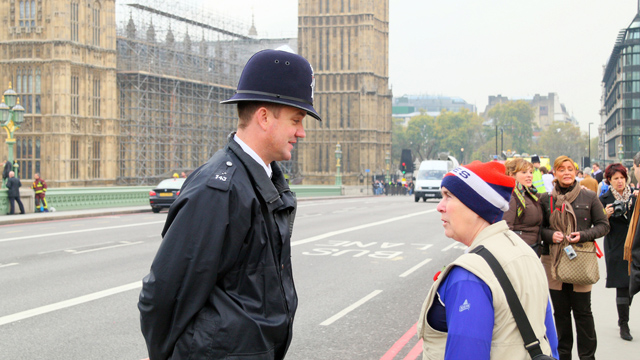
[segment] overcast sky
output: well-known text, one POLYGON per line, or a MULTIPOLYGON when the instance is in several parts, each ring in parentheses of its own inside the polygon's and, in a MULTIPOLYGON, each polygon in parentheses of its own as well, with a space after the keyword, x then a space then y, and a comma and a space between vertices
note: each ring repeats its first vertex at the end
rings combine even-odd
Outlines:
MULTIPOLYGON (((618 32, 629 25, 637 12, 638 0, 493 0, 481 1, 464 0, 446 1, 424 0, 390 0, 390 26, 389 81, 395 97, 407 94, 428 94, 460 97, 477 106, 479 112, 484 111, 489 95, 501 94, 510 98, 530 98, 537 94, 557 93, 569 112, 577 118, 583 131, 587 131, 588 122, 594 123, 591 129, 593 137, 600 122, 600 104, 602 72, 614 45, 618 32)), ((260 37, 297 36, 297 0, 226 0, 209 3, 211 8, 250 24, 252 7, 255 14, 255 23, 260 37)))

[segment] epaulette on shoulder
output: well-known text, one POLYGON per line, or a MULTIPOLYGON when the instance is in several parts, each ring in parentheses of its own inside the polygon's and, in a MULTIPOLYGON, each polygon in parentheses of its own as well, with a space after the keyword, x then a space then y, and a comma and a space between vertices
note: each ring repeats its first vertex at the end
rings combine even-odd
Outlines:
POLYGON ((209 178, 207 182, 207 186, 216 189, 224 191, 228 191, 231 180, 235 171, 237 167, 232 160, 223 160, 217 167, 209 178))

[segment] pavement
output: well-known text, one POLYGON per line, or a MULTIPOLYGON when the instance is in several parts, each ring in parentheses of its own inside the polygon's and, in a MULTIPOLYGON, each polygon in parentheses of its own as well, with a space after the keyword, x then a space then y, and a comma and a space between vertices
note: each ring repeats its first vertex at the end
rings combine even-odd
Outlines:
MULTIPOLYGON (((630 314, 630 324, 631 334, 636 338, 632 341, 624 341, 619 336, 619 329, 617 323, 617 310, 615 302, 615 289, 605 288, 606 272, 604 257, 599 262, 601 277, 599 282, 592 287, 592 311, 594 316, 598 341, 598 346, 596 355, 597 359, 631 359, 640 358, 638 354, 640 339, 640 298, 632 303, 630 314)), ((8 225, 91 217, 95 217, 135 213, 152 212, 149 205, 137 206, 91 209, 49 212, 45 213, 35 213, 20 215, 6 215, 0 216, 0 226, 8 225)), ((301 198, 297 201, 341 199, 362 196, 341 196, 337 197, 317 197, 301 198)), ((576 344, 574 340, 574 358, 577 359, 576 344)), ((597 241, 602 247, 603 239, 597 241)))

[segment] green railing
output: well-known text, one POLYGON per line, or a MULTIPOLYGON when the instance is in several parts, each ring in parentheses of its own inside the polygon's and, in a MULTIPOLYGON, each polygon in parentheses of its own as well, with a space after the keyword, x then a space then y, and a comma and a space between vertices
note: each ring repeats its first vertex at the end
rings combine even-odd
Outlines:
MULTIPOLYGON (((69 188, 49 188, 46 194, 46 197, 49 208, 54 207, 57 211, 87 209, 100 208, 134 206, 141 206, 149 204, 149 191, 153 188, 149 186, 118 186, 116 187, 91 187, 69 188)), ((340 186, 313 186, 295 185, 291 187, 298 197, 340 196, 342 191, 340 186)), ((6 188, 0 191, 0 215, 8 214, 9 209, 8 197, 6 188)), ((22 197, 23 202, 33 200, 22 197)))

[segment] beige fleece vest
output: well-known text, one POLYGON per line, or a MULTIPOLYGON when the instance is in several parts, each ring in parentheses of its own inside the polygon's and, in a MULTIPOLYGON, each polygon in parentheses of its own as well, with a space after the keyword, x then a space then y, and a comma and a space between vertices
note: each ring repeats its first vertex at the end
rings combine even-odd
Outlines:
MULTIPOLYGON (((530 247, 514 233, 509 230, 505 221, 501 221, 482 230, 470 246, 470 250, 481 244, 490 251, 502 266, 510 280, 527 315, 536 336, 540 340, 543 353, 551 355, 551 349, 545 334, 546 328, 544 323, 549 295, 545 272, 539 259, 530 247)), ((447 266, 432 287, 424 303, 418 323, 418 334, 423 340, 423 359, 434 360, 444 359, 447 334, 433 329, 428 323, 426 317, 429 308, 436 299, 436 293, 440 284, 454 266, 461 266, 476 275, 488 285, 493 295, 494 324, 491 348, 491 359, 530 359, 522 338, 507 302, 505 294, 487 262, 477 254, 464 254, 447 266)))

